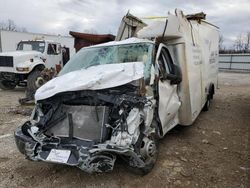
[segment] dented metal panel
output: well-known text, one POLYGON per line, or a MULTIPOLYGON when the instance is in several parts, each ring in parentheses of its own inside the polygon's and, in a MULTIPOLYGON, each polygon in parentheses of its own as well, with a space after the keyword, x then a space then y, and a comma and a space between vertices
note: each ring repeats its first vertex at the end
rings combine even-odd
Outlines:
POLYGON ((118 86, 123 85, 132 81, 137 80, 143 77, 143 72, 144 66, 142 62, 135 62, 137 63, 130 62, 132 63, 114 64, 109 64, 96 66, 81 70, 72 72, 55 78, 51 80, 44 85, 38 89, 35 95, 35 99, 36 101, 45 99, 55 95, 55 94, 63 92, 71 91, 84 90, 84 89, 91 90, 102 89, 114 87, 118 86), (67 82, 64 81, 67 80, 67 82))
POLYGON ((137 32, 141 29, 146 26, 146 23, 145 23, 140 19, 136 17, 129 13, 127 13, 122 19, 119 27, 118 32, 115 39, 117 41, 119 41, 133 37, 136 37, 137 32))
POLYGON ((137 36, 140 38, 153 38, 151 39, 160 38, 169 39, 169 38, 173 39, 174 38, 179 38, 183 36, 183 32, 182 32, 179 19, 176 16, 172 15, 168 15, 168 17, 164 19, 158 19, 153 22, 149 23, 149 24, 139 31, 138 30, 137 36))

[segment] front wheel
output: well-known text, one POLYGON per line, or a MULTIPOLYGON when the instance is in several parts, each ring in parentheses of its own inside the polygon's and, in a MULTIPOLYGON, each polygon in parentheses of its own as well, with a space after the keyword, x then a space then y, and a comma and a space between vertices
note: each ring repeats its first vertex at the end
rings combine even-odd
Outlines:
POLYGON ((13 90, 16 86, 16 84, 14 82, 6 80, 0 80, 0 88, 3 90, 13 90))
POLYGON ((29 75, 27 81, 27 88, 26 95, 28 98, 33 97, 37 89, 43 85, 45 83, 42 77, 41 76, 41 71, 37 70, 33 70, 29 75))
POLYGON ((129 170, 136 174, 141 175, 145 175, 149 173, 153 168, 157 159, 158 153, 158 142, 155 136, 151 136, 147 137, 145 136, 140 139, 139 137, 138 143, 136 145, 135 151, 140 155, 142 160, 144 161, 145 165, 144 167, 136 167, 132 166, 130 162, 128 162, 129 170))

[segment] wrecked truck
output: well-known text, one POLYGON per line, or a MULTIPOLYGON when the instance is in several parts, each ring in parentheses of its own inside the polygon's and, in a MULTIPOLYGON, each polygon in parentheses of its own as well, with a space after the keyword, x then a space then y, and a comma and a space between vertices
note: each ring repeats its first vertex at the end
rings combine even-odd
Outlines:
POLYGON ((16 144, 20 152, 25 155, 27 159, 34 161, 42 161, 76 166, 87 172, 107 172, 112 170, 118 156, 125 161, 128 167, 136 173, 145 174, 151 171, 157 158, 158 150, 158 140, 164 136, 170 130, 178 124, 187 126, 193 123, 202 109, 207 110, 214 95, 217 81, 218 41, 218 28, 202 20, 188 18, 180 11, 176 11, 176 15, 169 15, 167 21, 157 22, 152 25, 145 25, 136 32, 136 36, 124 40, 110 42, 81 49, 65 66, 56 78, 51 80, 37 90, 35 96, 36 104, 29 121, 26 122, 15 131, 16 144))

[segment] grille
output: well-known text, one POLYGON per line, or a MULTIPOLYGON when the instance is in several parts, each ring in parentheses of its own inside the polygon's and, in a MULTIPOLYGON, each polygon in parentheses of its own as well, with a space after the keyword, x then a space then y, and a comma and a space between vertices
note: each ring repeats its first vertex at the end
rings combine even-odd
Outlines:
POLYGON ((13 57, 9 56, 0 56, 0 67, 13 67, 13 57))
MULTIPOLYGON (((84 140, 90 140, 98 142, 102 142, 106 136, 106 128, 105 124, 107 123, 108 107, 100 106, 94 107, 96 106, 87 106, 83 105, 79 106, 75 106, 63 105, 62 110, 68 114, 72 114, 72 122, 73 128, 72 133, 74 138, 76 138, 84 140)), ((71 128, 70 127, 69 118, 65 118, 65 119, 55 125, 50 129, 46 132, 46 134, 51 135, 62 137, 69 137, 70 133, 69 133, 71 128)))

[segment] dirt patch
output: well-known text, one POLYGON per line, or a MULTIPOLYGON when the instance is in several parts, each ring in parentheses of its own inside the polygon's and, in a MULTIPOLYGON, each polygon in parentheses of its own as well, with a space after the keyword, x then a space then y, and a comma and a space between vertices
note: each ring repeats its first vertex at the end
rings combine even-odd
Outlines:
MULTIPOLYGON (((110 187, 193 187, 210 187, 245 188, 250 187, 249 182, 249 173, 250 169, 249 158, 250 104, 250 74, 242 74, 220 73, 220 83, 210 110, 207 112, 202 112, 192 126, 186 127, 179 126, 170 131, 160 142, 159 155, 158 160, 152 172, 145 176, 141 177, 130 173, 122 162, 118 160, 113 172, 100 174, 88 174, 76 168, 60 165, 38 162, 32 162, 27 160, 17 151, 12 134, 16 127, 30 118, 24 114, 10 112, 2 110, 0 114, 0 187, 110 187)), ((10 92, 0 91, 0 95, 1 99, 0 104, 1 109, 10 108, 20 108, 17 103, 18 98, 24 94, 23 91, 17 90, 10 92)))

